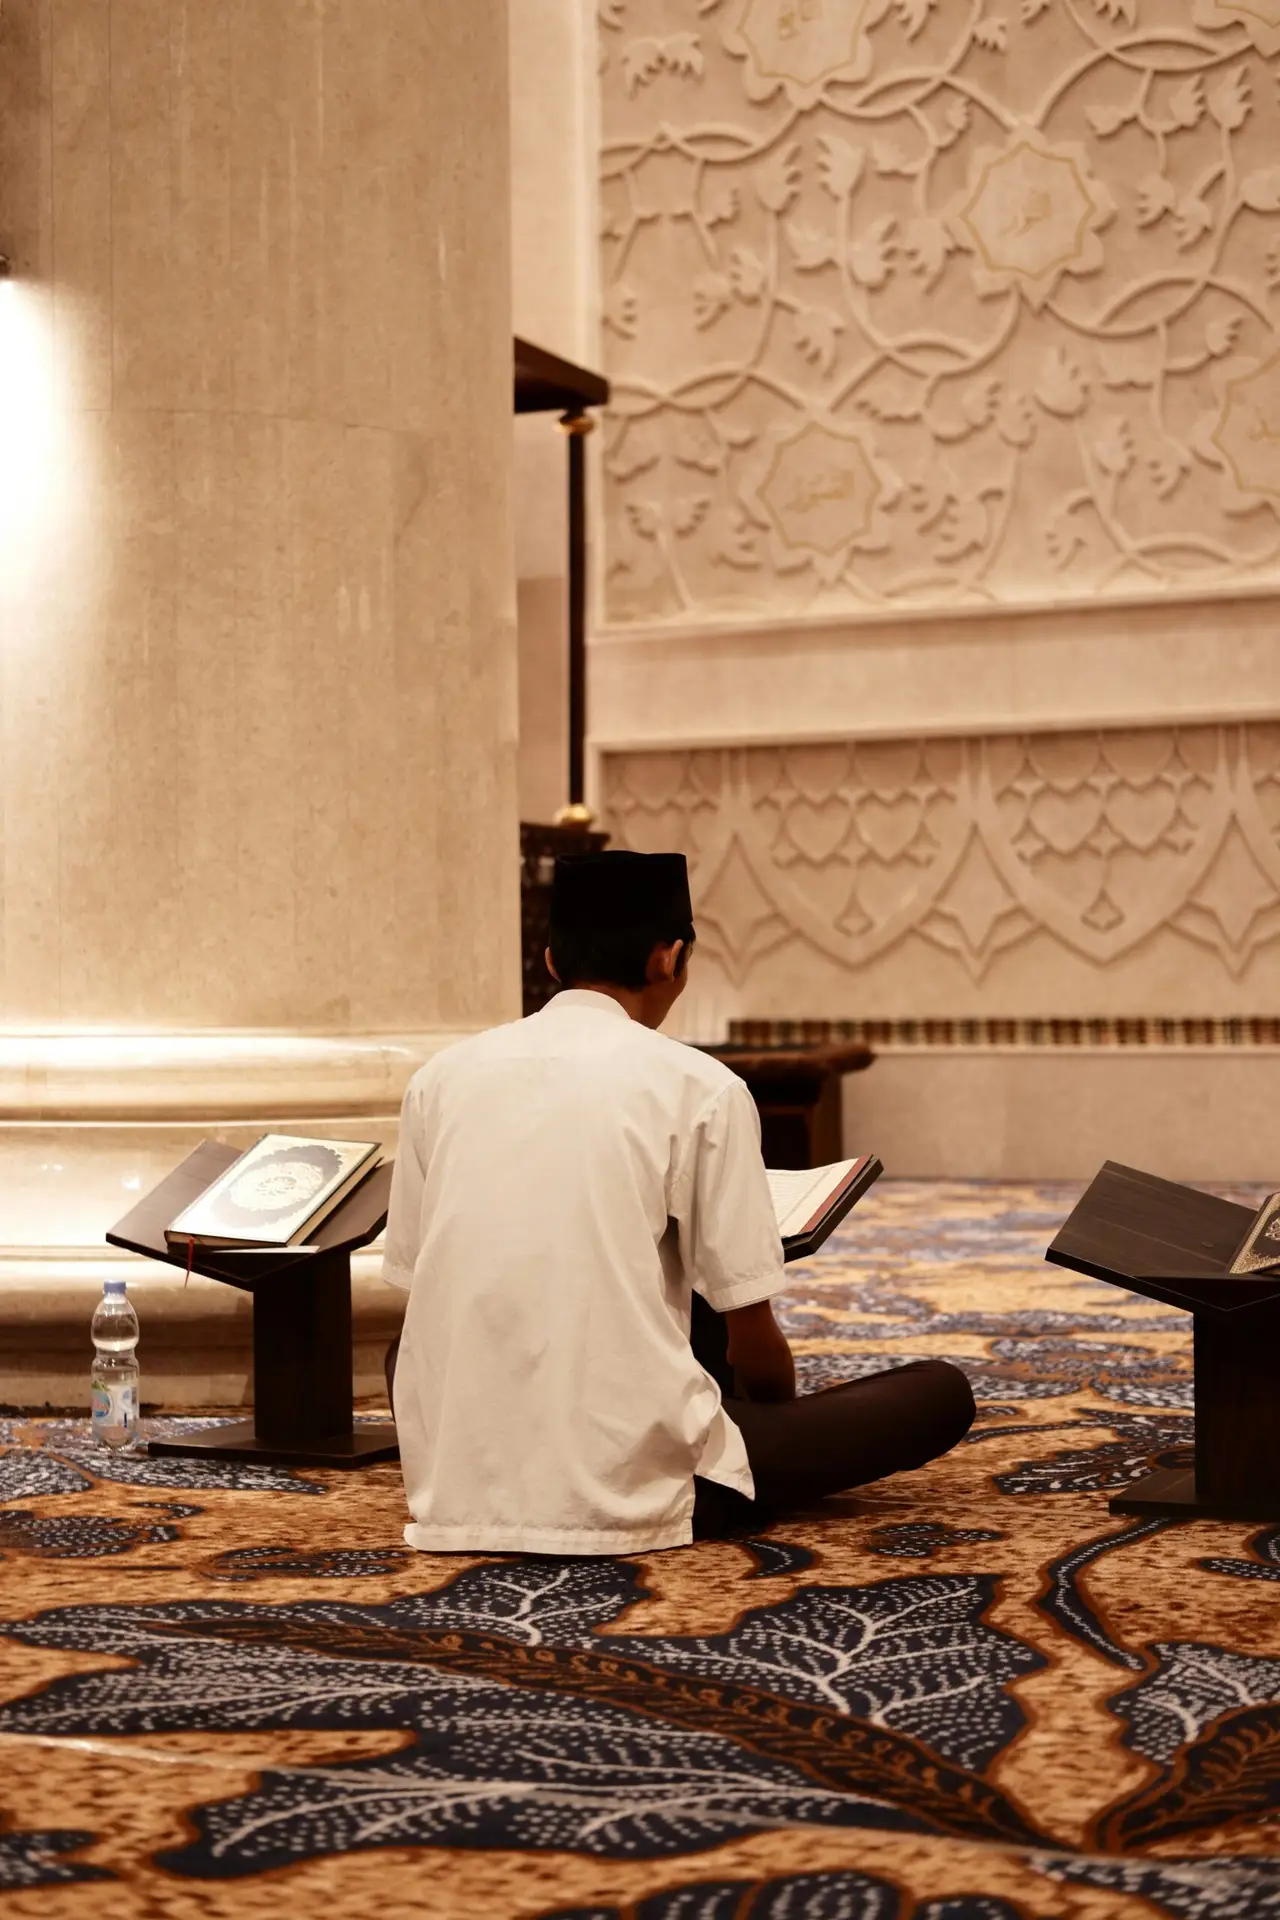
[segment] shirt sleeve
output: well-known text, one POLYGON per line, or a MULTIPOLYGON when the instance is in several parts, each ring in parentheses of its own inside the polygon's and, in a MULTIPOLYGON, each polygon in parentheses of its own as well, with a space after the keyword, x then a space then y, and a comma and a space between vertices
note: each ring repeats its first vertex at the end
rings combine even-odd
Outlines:
POLYGON ((386 1283, 404 1289, 411 1287, 421 1240, 421 1213, 425 1172, 416 1087, 412 1079, 402 1101, 397 1155, 393 1169, 384 1246, 382 1277, 386 1283))
POLYGON ((676 1194, 680 1255, 693 1286, 716 1311, 725 1312, 770 1298, 785 1285, 783 1251, 761 1152, 759 1115, 745 1084, 736 1080, 703 1109, 687 1149, 676 1194))

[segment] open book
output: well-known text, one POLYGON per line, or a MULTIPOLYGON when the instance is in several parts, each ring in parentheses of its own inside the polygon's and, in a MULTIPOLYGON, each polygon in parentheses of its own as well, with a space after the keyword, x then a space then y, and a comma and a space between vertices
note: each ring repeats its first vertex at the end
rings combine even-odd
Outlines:
POLYGON ((1280 1272, 1280 1194, 1272 1193, 1264 1202, 1255 1216, 1227 1271, 1234 1276, 1248 1276, 1254 1274, 1273 1275, 1280 1272))
POLYGON ((883 1171, 881 1162, 870 1153, 856 1158, 804 1170, 768 1170, 768 1180, 787 1262, 814 1254, 883 1171))
POLYGON ((259 1139, 165 1228, 165 1239, 172 1245, 188 1242, 211 1247, 274 1249, 299 1245, 309 1237, 379 1162, 380 1143, 268 1134, 259 1139))

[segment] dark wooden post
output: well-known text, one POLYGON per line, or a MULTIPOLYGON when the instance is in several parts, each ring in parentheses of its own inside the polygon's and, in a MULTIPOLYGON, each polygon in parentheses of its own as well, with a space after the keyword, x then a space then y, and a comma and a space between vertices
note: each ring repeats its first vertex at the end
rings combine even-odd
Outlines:
POLYGON ((605 376, 571 363, 517 336, 514 340, 514 403, 517 414, 556 411, 568 440, 569 575, 568 579, 569 801, 555 816, 556 825, 582 830, 591 828, 593 817, 585 802, 585 744, 587 732, 586 644, 587 602, 587 534, 585 436, 593 430, 594 420, 586 409, 607 405, 611 392, 605 376))
POLYGON ((568 676, 569 780, 568 806, 556 817, 560 824, 589 825, 592 817, 585 804, 585 765, 587 722, 586 618, 587 614, 587 527, 585 437, 594 429, 594 420, 584 412, 568 412, 559 422, 568 439, 568 676))
POLYGON ((1224 1315, 1197 1313, 1194 1317, 1195 1444, 1195 1495, 1206 1510, 1280 1517, 1280 1401, 1276 1384, 1280 1371, 1280 1304, 1273 1300, 1250 1311, 1246 1307, 1224 1315))

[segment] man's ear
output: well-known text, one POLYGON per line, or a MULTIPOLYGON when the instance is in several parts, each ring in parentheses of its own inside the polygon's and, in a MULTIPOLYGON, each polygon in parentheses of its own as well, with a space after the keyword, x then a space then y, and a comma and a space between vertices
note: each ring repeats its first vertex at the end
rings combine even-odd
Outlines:
POLYGON ((681 955, 686 943, 678 940, 669 946, 660 944, 653 948, 646 967, 646 980, 649 985, 669 985, 675 978, 679 970, 681 955))
POLYGON ((544 963, 548 973, 557 985, 561 985, 560 977, 553 962, 551 950, 549 946, 544 950, 544 963))

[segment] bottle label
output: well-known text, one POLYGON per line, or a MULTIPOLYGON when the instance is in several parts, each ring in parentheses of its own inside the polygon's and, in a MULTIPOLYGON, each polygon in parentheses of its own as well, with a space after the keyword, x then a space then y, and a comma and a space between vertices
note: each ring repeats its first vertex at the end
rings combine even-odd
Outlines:
POLYGON ((137 1428, 137 1387, 135 1382, 106 1383, 98 1377, 92 1384, 92 1426, 95 1434, 110 1432, 114 1436, 132 1437, 137 1428))

